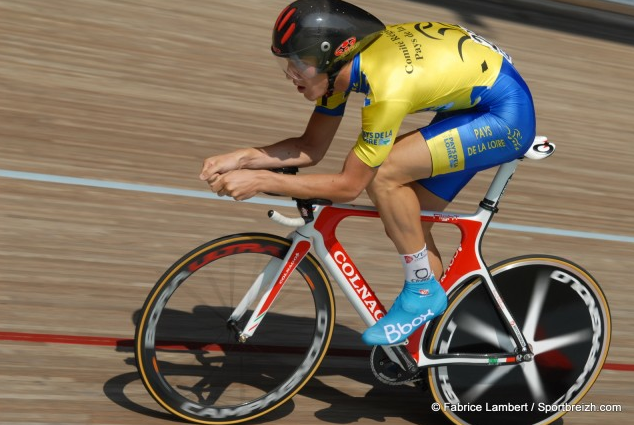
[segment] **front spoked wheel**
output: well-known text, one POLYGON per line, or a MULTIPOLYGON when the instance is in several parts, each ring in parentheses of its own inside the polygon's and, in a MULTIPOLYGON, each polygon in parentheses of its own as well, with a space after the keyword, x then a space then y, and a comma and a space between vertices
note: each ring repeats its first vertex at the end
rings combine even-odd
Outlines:
MULTIPOLYGON (((492 267, 491 273, 500 293, 535 354, 534 361, 514 365, 486 366, 458 365, 430 368, 429 375, 430 387, 444 414, 457 424, 549 424, 565 414, 571 405, 579 402, 596 380, 607 356, 611 332, 611 320, 606 298, 595 280, 582 268, 564 259, 547 256, 526 256, 507 260, 492 267)), ((436 354, 514 352, 515 346, 493 305, 487 290, 481 279, 475 279, 453 294, 448 308, 435 328, 431 338, 430 352, 436 354)))
POLYGON ((246 421, 265 414, 280 406, 298 392, 316 371, 324 356, 331 339, 334 326, 334 299, 328 277, 310 253, 292 274, 252 337, 243 343, 237 341, 236 328, 244 328, 260 298, 254 295, 245 312, 233 326, 228 326, 228 319, 255 282, 263 281, 260 292, 265 290, 272 270, 276 270, 290 246, 290 241, 274 235, 243 234, 225 237, 200 246, 176 262, 159 280, 149 295, 139 315, 135 338, 135 353, 138 370, 145 386, 154 399, 168 411, 186 420, 204 424, 222 424, 246 421))

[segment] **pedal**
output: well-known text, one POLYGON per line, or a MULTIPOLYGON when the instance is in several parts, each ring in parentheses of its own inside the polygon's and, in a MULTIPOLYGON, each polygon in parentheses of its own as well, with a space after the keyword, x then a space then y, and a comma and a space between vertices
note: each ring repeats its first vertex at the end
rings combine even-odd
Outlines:
POLYGON ((415 382, 419 379, 420 370, 411 357, 403 345, 399 346, 392 346, 388 347, 374 346, 371 352, 370 358, 371 368, 373 373, 378 380, 383 383, 389 385, 402 385, 415 382), (395 362, 384 350, 391 350, 401 364, 395 362))

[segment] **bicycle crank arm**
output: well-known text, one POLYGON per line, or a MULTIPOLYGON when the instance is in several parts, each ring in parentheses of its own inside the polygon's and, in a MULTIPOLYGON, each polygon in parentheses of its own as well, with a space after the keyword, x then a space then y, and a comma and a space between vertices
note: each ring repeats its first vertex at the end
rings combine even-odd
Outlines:
POLYGON ((381 347, 389 358, 395 363, 401 367, 402 371, 400 378, 407 381, 417 375, 419 371, 419 367, 409 352, 405 347, 405 345, 395 345, 393 346, 381 346, 381 347))

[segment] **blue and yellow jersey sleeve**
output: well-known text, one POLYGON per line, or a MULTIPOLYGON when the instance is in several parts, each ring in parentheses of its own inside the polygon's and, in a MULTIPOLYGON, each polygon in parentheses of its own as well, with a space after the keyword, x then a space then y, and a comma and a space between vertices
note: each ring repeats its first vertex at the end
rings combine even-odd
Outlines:
POLYGON ((382 100, 384 101, 370 103, 362 108, 362 130, 357 140, 354 151, 358 158, 371 167, 379 166, 387 157, 394 143, 400 127, 403 118, 411 108, 411 103, 406 100, 382 100))

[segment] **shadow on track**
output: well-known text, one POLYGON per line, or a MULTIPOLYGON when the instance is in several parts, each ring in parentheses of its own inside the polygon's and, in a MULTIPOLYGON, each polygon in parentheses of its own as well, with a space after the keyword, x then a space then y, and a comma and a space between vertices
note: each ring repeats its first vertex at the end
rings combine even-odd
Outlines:
MULTIPOLYGON (((326 357, 314 376, 297 395, 314 400, 320 405, 313 414, 317 420, 328 423, 343 424, 354 423, 366 418, 378 422, 384 422, 396 417, 415 424, 444 425, 448 423, 443 414, 432 412, 430 406, 434 401, 428 390, 413 386, 389 386, 376 381, 370 369, 369 358, 370 350, 361 344, 360 333, 345 326, 336 325, 332 344, 326 357), (336 384, 340 382, 369 389, 363 394, 354 396, 347 393, 336 384)), ((138 372, 128 372, 111 378, 103 386, 104 394, 115 404, 144 416, 178 422, 178 418, 161 410, 158 404, 155 409, 139 404, 126 395, 126 387, 140 379, 138 372)), ((208 357, 198 356, 199 364, 188 366, 185 371, 179 367, 179 373, 183 373, 200 379, 198 384, 203 392, 206 387, 205 372, 213 360, 208 357)), ((279 408, 259 419, 248 423, 270 423, 290 415, 296 410, 296 403, 292 399, 279 408)), ((116 351, 132 354, 124 361, 128 365, 135 366, 132 340, 120 340, 116 351)), ((178 312, 180 324, 183 320, 201 323, 200 311, 190 314, 178 312)), ((275 320, 290 320, 291 316, 278 318, 275 320)), ((136 323, 138 311, 132 319, 136 323)))

